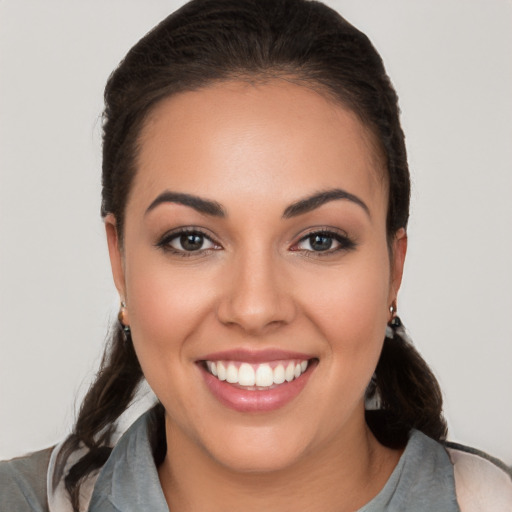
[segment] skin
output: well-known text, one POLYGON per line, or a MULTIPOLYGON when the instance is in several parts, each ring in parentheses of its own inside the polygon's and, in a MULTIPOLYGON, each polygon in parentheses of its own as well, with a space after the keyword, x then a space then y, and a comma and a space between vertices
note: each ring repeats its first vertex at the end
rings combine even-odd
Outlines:
MULTIPOLYGON (((401 453, 379 445, 364 422, 364 393, 379 359, 391 304, 396 298, 401 280, 407 243, 404 229, 397 232, 389 247, 386 234, 387 186, 381 158, 371 134, 352 112, 309 88, 276 80, 255 85, 242 82, 230 82, 172 96, 157 105, 142 130, 136 177, 127 203, 123 248, 120 244, 114 216, 107 216, 106 227, 114 279, 121 298, 126 301, 125 322, 131 326, 133 342, 147 380, 165 407, 168 456, 158 471, 170 510, 277 510, 340 511, 360 508, 380 491, 395 466, 401 453), (319 360, 302 392, 279 410, 244 414, 224 406, 210 393, 195 362, 206 354, 234 348, 259 349, 274 348, 302 352, 319 360), (191 226, 200 228, 214 241, 185 256, 157 245, 169 231, 191 226), (294 202, 329 189, 343 189, 363 201, 368 210, 348 199, 331 200, 301 215, 283 219, 283 211, 294 202), (165 190, 198 196, 222 204, 224 217, 210 216, 183 204, 164 202, 147 212, 149 205, 165 190), (321 228, 349 237, 355 247, 333 240, 332 250, 313 252, 308 234, 321 228)), ((171 245, 180 249, 178 238, 171 245)))

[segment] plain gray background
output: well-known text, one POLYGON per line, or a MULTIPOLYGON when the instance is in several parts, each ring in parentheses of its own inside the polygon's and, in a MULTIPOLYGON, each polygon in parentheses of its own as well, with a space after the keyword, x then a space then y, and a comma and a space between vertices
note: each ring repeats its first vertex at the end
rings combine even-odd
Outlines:
MULTIPOLYGON (((107 77, 132 44, 182 2, 155 0, 91 0, 84 2, 65 0, 0 0, 0 459, 57 443, 68 432, 75 410, 99 362, 107 327, 117 314, 118 300, 112 283, 100 216, 100 141, 102 90, 107 77)), ((512 465, 512 171, 512 1, 506 0, 333 0, 328 2, 370 37, 383 57, 401 99, 413 184, 409 253, 399 305, 400 313, 421 353, 432 366, 444 390, 451 439, 487 450, 512 465)))

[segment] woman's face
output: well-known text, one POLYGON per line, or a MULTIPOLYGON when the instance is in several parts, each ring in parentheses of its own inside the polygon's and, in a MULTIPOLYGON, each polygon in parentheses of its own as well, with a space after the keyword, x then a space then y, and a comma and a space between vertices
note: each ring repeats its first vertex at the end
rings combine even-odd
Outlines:
POLYGON ((116 286, 127 304, 127 316, 135 348, 147 380, 165 408, 168 443, 172 450, 187 450, 239 471, 269 471, 283 468, 347 442, 364 432, 364 393, 380 355, 391 304, 399 287, 406 244, 405 234, 398 232, 390 254, 386 236, 387 186, 382 163, 371 136, 354 114, 310 89, 280 80, 259 85, 231 82, 173 96, 157 106, 142 129, 136 177, 127 203, 123 249, 119 250, 113 217, 107 218, 107 231, 116 286))

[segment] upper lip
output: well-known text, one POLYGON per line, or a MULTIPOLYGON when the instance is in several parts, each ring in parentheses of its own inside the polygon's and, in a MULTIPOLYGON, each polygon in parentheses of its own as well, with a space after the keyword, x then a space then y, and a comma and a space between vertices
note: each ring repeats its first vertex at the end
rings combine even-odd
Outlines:
POLYGON ((278 349, 251 350, 243 349, 232 349, 208 354, 198 360, 203 361, 241 361, 251 363, 261 363, 280 360, 308 360, 313 358, 314 356, 302 353, 282 350, 278 349))

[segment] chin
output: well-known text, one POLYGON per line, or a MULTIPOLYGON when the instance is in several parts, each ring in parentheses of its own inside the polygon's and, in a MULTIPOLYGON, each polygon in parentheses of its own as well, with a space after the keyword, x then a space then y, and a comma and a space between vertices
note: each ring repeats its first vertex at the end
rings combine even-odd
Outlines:
POLYGON ((210 440, 210 446, 206 447, 212 457, 225 468, 238 473, 268 473, 277 472, 291 467, 297 463, 308 450, 308 446, 304 439, 308 437, 305 432, 296 432, 291 435, 289 431, 278 431, 274 429, 264 427, 254 428, 232 428, 227 435, 223 435, 223 442, 219 438, 210 440))
POLYGON ((237 473, 246 474, 266 474, 273 473, 288 469, 296 464, 300 458, 299 455, 299 450, 285 450, 281 447, 268 448, 256 447, 254 450, 247 447, 232 447, 235 449, 226 451, 216 457, 218 462, 227 469, 237 473))

